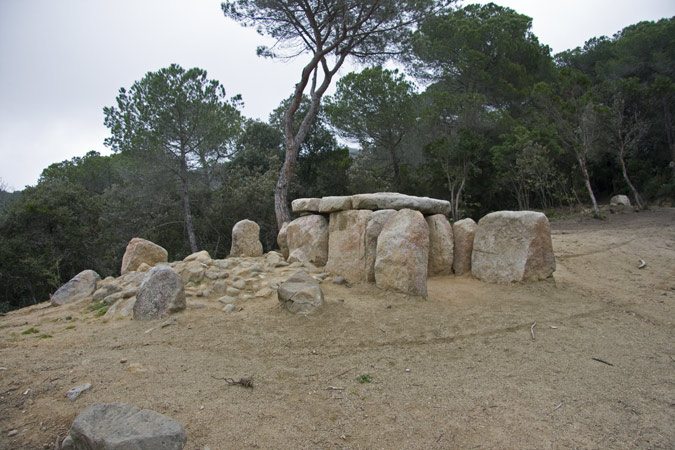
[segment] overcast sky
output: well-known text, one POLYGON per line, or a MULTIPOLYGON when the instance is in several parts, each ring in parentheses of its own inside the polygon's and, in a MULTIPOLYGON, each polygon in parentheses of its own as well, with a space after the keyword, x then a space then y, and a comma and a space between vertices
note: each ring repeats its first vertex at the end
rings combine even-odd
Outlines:
MULTIPOLYGON (((92 149, 108 155, 103 143, 109 132, 103 124, 103 106, 114 106, 119 87, 129 87, 147 73, 177 63, 185 68, 198 67, 207 70, 209 78, 220 80, 229 95, 243 94, 245 116, 267 120, 269 113, 290 93, 299 76, 303 58, 289 63, 258 58, 255 53, 256 47, 267 42, 263 37, 224 18, 217 0, 0 0, 0 179, 10 190, 36 184, 41 171, 50 164, 83 155, 92 149)), ((643 20, 654 20, 675 15, 675 0, 566 0, 502 0, 494 2, 533 17, 533 33, 555 53, 582 45, 590 38, 605 35, 610 36, 625 27, 643 20)))

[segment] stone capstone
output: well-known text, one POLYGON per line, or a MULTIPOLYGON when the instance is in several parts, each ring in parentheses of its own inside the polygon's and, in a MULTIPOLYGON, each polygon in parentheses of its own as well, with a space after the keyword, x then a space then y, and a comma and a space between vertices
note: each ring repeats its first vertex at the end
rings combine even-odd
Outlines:
POLYGON ((375 268, 375 275, 376 285, 382 289, 398 291, 409 295, 422 296, 427 296, 427 271, 429 255, 429 228, 421 212, 408 209, 402 209, 391 216, 384 226, 378 238, 375 268))
POLYGON ((392 209, 387 209, 383 210, 373 211, 367 226, 366 229, 366 282, 375 282, 375 265, 377 250, 377 244, 378 238, 385 224, 396 211, 392 209))
POLYGON ((545 214, 529 211, 501 211, 488 214, 479 221, 474 239, 472 257, 472 274, 482 281, 505 284, 512 282, 534 281, 548 278, 555 270, 555 260, 552 247, 549 222, 545 214))
POLYGON ((52 306, 59 306, 76 302, 87 298, 93 294, 96 290, 97 284, 101 277, 94 270, 83 270, 61 287, 52 295, 51 300, 52 306))
POLYGON ((328 258, 328 245, 329 235, 328 222, 324 216, 320 215, 307 215, 294 220, 288 225, 287 232, 287 240, 289 251, 289 255, 287 259, 288 263, 298 262, 303 264, 310 263, 316 266, 324 266, 328 258))
POLYGON ((471 272, 471 261, 474 241, 477 225, 474 220, 468 218, 457 221, 453 224, 454 246, 454 254, 453 267, 455 275, 462 275, 471 272))
POLYGON ((143 410, 133 405, 122 403, 113 403, 109 404, 94 404, 83 410, 75 419, 71 427, 69 437, 64 443, 63 449, 69 448, 75 450, 140 450, 145 449, 180 450, 184 448, 187 440, 187 435, 182 425, 169 417, 150 410, 143 410))
POLYGON ((136 271, 141 264, 145 263, 152 266, 160 262, 168 262, 168 254, 165 249, 147 240, 139 238, 133 238, 128 244, 122 260, 121 275, 131 271, 136 271))
POLYGON ((366 229, 373 211, 365 210, 350 210, 331 213, 329 221, 328 258, 326 265, 326 270, 340 275, 353 282, 367 280, 366 229))
POLYGON ((352 210, 352 205, 351 196, 328 196, 320 199, 319 205, 318 212, 323 213, 329 213, 348 210, 352 210))
POLYGON ((250 220, 243 220, 236 223, 232 230, 232 242, 230 254, 231 257, 238 257, 242 256, 253 257, 261 256, 263 249, 262 244, 259 239, 259 234, 260 228, 257 223, 250 220))
POLYGON ((453 230, 451 225, 445 215, 439 214, 426 217, 426 221, 429 228, 429 251, 428 274, 429 277, 451 275, 452 271, 454 255, 454 245, 453 230))
POLYGON ((323 304, 324 297, 318 282, 305 271, 303 270, 298 272, 280 285, 277 290, 278 299, 284 308, 293 313, 306 314, 310 313, 323 304))
POLYGON ((170 314, 185 309, 186 305, 184 286, 181 277, 177 274, 169 267, 159 266, 152 269, 147 273, 138 291, 133 309, 133 316, 134 320, 152 320, 165 318, 170 314))
POLYGON ((319 207, 321 199, 319 198, 301 198, 292 201, 291 206, 293 212, 298 213, 314 213, 319 211, 319 207))
POLYGON ((452 206, 448 201, 423 197, 408 196, 403 194, 388 192, 383 193, 363 194, 359 194, 351 196, 353 209, 368 209, 372 210, 391 209, 397 210, 406 209, 410 209, 418 211, 425 215, 440 214, 448 215, 452 206))

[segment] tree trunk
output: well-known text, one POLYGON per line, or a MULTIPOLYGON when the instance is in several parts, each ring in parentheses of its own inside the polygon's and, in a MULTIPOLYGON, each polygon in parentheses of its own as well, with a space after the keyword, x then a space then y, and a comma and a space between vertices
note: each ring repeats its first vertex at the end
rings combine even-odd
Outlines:
POLYGON ((632 183, 628 176, 626 166, 623 155, 623 150, 619 153, 619 158, 621 165, 624 179, 631 190, 633 194, 636 204, 639 210, 643 210, 643 205, 641 197, 639 193, 632 183))
POLYGON ((194 231, 190 205, 188 185, 188 175, 187 164, 184 157, 181 160, 181 177, 182 188, 183 206, 186 230, 191 250, 191 253, 196 253, 198 250, 194 231))
POLYGON ((600 217, 600 211, 590 182, 590 178, 587 169, 585 157, 583 155, 579 155, 578 158, 584 179, 585 184, 589 194, 589 196, 592 202, 594 213, 596 217, 600 217))
POLYGON ((288 191, 299 152, 299 143, 295 148, 287 146, 285 158, 284 162, 280 171, 279 177, 274 191, 275 207, 275 214, 279 231, 284 222, 291 222, 291 216, 288 207, 288 191))
POLYGON ((401 193, 401 183, 399 165, 399 160, 397 156, 396 151, 394 147, 390 147, 389 150, 390 155, 391 155, 394 174, 394 181, 395 187, 397 192, 401 193))

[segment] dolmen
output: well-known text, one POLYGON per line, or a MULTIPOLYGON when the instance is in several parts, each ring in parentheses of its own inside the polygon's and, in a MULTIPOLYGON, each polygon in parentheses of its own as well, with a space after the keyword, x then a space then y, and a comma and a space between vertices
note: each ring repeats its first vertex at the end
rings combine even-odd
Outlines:
POLYGON ((447 218, 451 208, 449 201, 386 192, 380 193, 296 199, 292 203, 293 212, 302 216, 289 223, 284 223, 278 237, 280 249, 288 261, 321 267, 352 282, 374 282, 378 287, 415 296, 427 296, 427 277, 471 274, 481 280, 493 283, 505 283, 535 281, 550 277, 555 269, 548 219, 544 214, 530 211, 503 211, 487 215, 476 224, 472 219, 463 219, 451 225, 447 218))

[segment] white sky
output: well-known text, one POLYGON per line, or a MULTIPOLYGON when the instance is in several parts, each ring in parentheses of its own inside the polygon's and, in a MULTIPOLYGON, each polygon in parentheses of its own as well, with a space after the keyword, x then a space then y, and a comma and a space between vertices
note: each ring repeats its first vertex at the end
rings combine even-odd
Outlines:
MULTIPOLYGON (((291 93, 304 59, 289 63, 258 58, 255 53, 256 47, 269 41, 250 29, 245 29, 224 18, 217 0, 0 0, 0 179, 10 190, 36 184, 41 171, 52 163, 83 155, 92 149, 109 155, 102 142, 108 135, 102 110, 103 106, 113 106, 120 86, 127 88, 148 73, 178 62, 184 68, 199 67, 207 70, 209 78, 220 80, 229 96, 241 93, 245 103, 244 116, 266 120, 273 109, 291 93)), ((541 43, 549 45, 555 53, 582 45, 590 38, 605 35, 610 36, 626 26, 642 21, 675 16, 675 0, 566 0, 502 0, 494 2, 533 18, 533 31, 541 43)))

